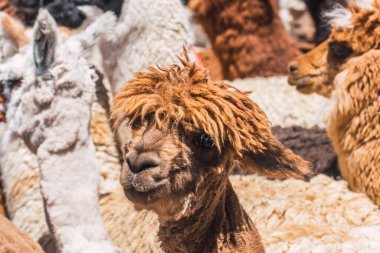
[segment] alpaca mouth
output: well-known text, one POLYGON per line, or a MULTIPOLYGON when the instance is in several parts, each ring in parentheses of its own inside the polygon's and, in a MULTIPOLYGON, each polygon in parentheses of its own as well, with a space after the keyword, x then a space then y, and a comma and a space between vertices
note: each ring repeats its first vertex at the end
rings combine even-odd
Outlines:
POLYGON ((144 176, 139 176, 138 174, 134 174, 131 181, 131 189, 133 189, 138 192, 143 193, 148 193, 152 191, 160 188, 168 182, 168 179, 164 178, 165 179, 160 178, 152 177, 148 179, 144 176))
POLYGON ((165 187, 167 184, 169 180, 167 179, 163 179, 157 182, 151 183, 142 182, 138 179, 134 180, 132 178, 132 180, 128 186, 124 185, 123 186, 126 197, 131 201, 135 203, 146 204, 152 202, 154 202, 161 198, 164 194, 166 187, 165 187))
POLYGON ((313 92, 312 85, 308 84, 300 84, 296 85, 297 92, 298 91, 304 94, 309 94, 313 92))
POLYGON ((168 178, 161 175, 159 167, 152 168, 138 173, 134 173, 129 170, 128 165, 125 165, 122 172, 120 176, 120 181, 123 187, 125 195, 130 201, 138 203, 145 203, 154 201, 158 199, 162 195, 166 188, 165 186, 168 184, 169 180, 168 178))
POLYGON ((310 79, 306 77, 300 78, 295 78, 291 76, 289 76, 288 79, 288 83, 292 86, 296 86, 296 89, 300 92, 304 94, 309 94, 313 92, 313 85, 310 81, 310 79))

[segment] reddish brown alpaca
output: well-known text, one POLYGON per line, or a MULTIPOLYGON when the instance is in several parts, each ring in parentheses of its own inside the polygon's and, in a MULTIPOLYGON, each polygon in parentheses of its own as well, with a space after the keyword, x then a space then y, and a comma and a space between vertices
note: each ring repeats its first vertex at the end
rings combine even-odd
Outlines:
MULTIPOLYGON (((287 73, 287 64, 295 57, 299 54, 296 43, 286 31, 278 14, 278 5, 277 0, 194 0, 190 0, 189 5, 202 25, 211 42, 214 55, 218 60, 220 66, 213 61, 211 65, 204 64, 210 71, 211 77, 216 80, 224 79, 233 80, 231 79, 259 76, 265 76, 282 75, 287 73), (215 69, 219 70, 221 67, 223 76, 218 76, 220 71, 214 72, 215 69)), ((206 52, 207 56, 202 58, 210 59, 211 52, 206 52)))
POLYGON ((229 181, 229 176, 236 162, 245 167, 252 167, 257 171, 274 177, 283 178, 289 176, 302 177, 310 173, 308 164, 289 150, 283 147, 272 135, 270 125, 265 115, 257 105, 248 98, 247 93, 237 90, 225 83, 210 81, 206 70, 191 64, 185 54, 187 60, 181 60, 183 67, 176 65, 166 68, 157 69, 151 68, 149 72, 139 73, 122 89, 114 101, 112 113, 116 128, 130 131, 130 136, 125 135, 123 142, 124 157, 125 161, 121 176, 121 181, 126 195, 135 205, 137 209, 151 210, 158 214, 160 225, 158 235, 164 252, 245 252, 250 253, 265 252, 254 225, 242 207, 229 181))

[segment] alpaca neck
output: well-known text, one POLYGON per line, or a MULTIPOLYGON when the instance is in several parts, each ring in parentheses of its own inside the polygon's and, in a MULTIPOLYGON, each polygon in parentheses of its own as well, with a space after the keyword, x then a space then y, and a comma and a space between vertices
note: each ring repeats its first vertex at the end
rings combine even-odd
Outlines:
POLYGON ((377 69, 377 64, 367 54, 367 58, 359 67, 356 63, 357 68, 352 67, 342 73, 335 80, 335 89, 333 96, 335 103, 328 120, 326 129, 338 153, 350 153, 354 150, 365 145, 370 142, 379 141, 379 136, 376 130, 379 122, 379 118, 378 113, 380 109, 378 98, 380 91, 380 85, 376 83, 379 77, 377 69), (373 129, 370 131, 367 129, 373 129))
POLYGON ((224 190, 217 198, 214 192, 209 192, 203 206, 198 209, 190 216, 181 219, 177 221, 171 221, 160 224, 160 228, 158 234, 161 244, 162 249, 166 252, 245 252, 249 252, 253 253, 264 252, 259 235, 249 217, 240 204, 238 198, 233 189, 229 181, 224 190))

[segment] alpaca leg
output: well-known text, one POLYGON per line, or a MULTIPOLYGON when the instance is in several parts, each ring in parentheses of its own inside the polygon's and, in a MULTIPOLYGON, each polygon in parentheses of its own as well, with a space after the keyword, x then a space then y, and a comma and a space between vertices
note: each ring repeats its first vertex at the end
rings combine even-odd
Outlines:
POLYGON ((68 153, 63 156, 59 154, 53 154, 40 149, 37 154, 40 162, 41 180, 41 189, 45 202, 47 214, 51 224, 52 231, 57 241, 57 245, 61 252, 69 253, 96 252, 115 252, 115 250, 107 238, 99 209, 98 199, 99 167, 96 161, 94 147, 89 140, 89 145, 82 147, 76 147, 74 151, 68 153))

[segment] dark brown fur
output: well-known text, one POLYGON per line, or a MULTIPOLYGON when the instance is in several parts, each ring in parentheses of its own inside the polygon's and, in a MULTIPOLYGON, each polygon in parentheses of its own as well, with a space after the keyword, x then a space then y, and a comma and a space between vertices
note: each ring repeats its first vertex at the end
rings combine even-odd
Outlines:
POLYGON ((123 135, 124 164, 120 179, 127 197, 134 203, 136 208, 151 210, 158 214, 160 225, 159 235, 162 249, 166 252, 265 252, 259 236, 253 224, 239 203, 229 181, 229 176, 236 162, 267 175, 282 178, 290 176, 301 177, 307 176, 310 171, 307 163, 280 144, 272 135, 270 125, 265 115, 255 103, 250 100, 246 93, 236 89, 226 83, 209 81, 207 71, 190 63, 186 53, 184 59, 180 59, 183 66, 175 65, 159 69, 150 68, 149 72, 137 73, 113 100, 112 117, 117 128, 129 130, 130 135, 123 135))
MULTIPOLYGON (((236 0, 232 1, 226 0, 191 0, 189 5, 202 25, 212 44, 212 48, 223 69, 223 74, 222 78, 230 80, 240 78, 259 76, 269 76, 287 74, 287 64, 295 57, 299 54, 296 43, 286 31, 278 14, 278 5, 277 0, 236 0)), ((211 76, 216 76, 213 73, 214 65, 209 66, 205 65, 211 71, 211 76)))
POLYGON ((285 146, 290 149, 295 153, 311 163, 313 170, 315 174, 323 173, 336 176, 340 174, 337 165, 337 156, 325 130, 316 126, 310 129, 305 128, 298 126, 287 127, 285 128, 278 126, 272 128, 272 132, 279 140, 285 146))

